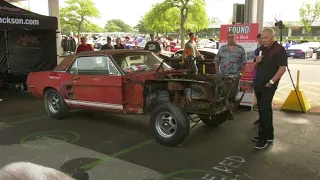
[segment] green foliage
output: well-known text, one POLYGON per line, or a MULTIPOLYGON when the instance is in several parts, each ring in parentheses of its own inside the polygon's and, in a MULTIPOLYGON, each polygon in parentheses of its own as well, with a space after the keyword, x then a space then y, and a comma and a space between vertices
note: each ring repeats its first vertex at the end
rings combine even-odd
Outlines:
POLYGON ((299 10, 300 14, 300 20, 306 31, 306 32, 310 32, 311 30, 312 23, 316 20, 319 19, 320 15, 320 2, 317 0, 316 0, 313 5, 309 3, 304 2, 299 10))
POLYGON ((221 20, 218 18, 216 17, 212 17, 209 19, 210 23, 214 24, 217 23, 221 23, 221 20))
POLYGON ((191 6, 189 10, 189 14, 186 21, 185 28, 194 32, 197 32, 204 29, 208 28, 209 24, 209 20, 207 17, 206 11, 204 7, 199 5, 197 6, 191 6))
POLYGON ((105 30, 108 32, 132 32, 132 28, 131 26, 127 24, 123 21, 119 19, 111 19, 113 20, 109 20, 105 26, 105 30))
POLYGON ((133 28, 137 30, 138 30, 139 33, 147 33, 148 31, 145 27, 144 23, 143 22, 143 18, 142 16, 142 20, 140 20, 138 24, 133 28))
POLYGON ((72 31, 77 31, 79 36, 81 31, 87 30, 91 28, 96 29, 97 29, 97 27, 91 23, 91 18, 99 18, 100 14, 99 10, 95 7, 93 0, 65 0, 66 7, 61 8, 60 12, 61 30, 63 34, 71 33, 69 32, 72 31))
POLYGON ((144 23, 146 29, 151 31, 160 32, 168 32, 173 31, 179 28, 180 30, 181 43, 182 49, 184 46, 184 42, 186 30, 199 31, 208 27, 209 21, 205 9, 205 4, 204 0, 164 0, 163 2, 155 5, 153 7, 144 17, 143 23, 144 23))
POLYGON ((148 12, 146 13, 144 17, 143 22, 145 29, 149 31, 154 32, 162 33, 175 31, 178 28, 179 24, 179 9, 175 8, 167 8, 167 6, 166 5, 162 3, 158 3, 158 4, 153 5, 152 9, 148 12))

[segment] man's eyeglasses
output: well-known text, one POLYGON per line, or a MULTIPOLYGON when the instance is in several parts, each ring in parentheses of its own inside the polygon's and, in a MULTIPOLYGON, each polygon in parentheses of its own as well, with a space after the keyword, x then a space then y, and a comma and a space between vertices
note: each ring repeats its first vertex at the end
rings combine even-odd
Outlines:
POLYGON ((228 39, 230 39, 234 38, 234 36, 227 36, 228 39))

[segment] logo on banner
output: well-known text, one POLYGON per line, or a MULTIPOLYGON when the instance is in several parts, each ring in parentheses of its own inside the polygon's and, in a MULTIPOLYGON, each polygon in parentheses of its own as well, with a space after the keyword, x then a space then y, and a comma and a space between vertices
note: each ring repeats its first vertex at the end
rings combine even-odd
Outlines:
POLYGON ((250 34, 250 25, 245 25, 241 26, 237 25, 238 26, 229 26, 228 28, 228 32, 232 32, 231 31, 236 34, 250 34))
POLYGON ((18 44, 22 44, 23 46, 27 46, 29 44, 38 44, 39 42, 38 38, 35 36, 31 34, 28 34, 24 35, 20 34, 17 41, 18 44))
POLYGON ((24 12, 24 10, 19 8, 12 7, 0 6, 0 10, 2 11, 13 12, 24 12))

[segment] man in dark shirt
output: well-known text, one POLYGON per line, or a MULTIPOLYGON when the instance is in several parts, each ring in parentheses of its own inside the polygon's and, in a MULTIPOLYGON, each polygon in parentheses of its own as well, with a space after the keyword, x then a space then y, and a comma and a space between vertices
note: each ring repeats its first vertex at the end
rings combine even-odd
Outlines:
POLYGON ((254 137, 253 139, 256 143, 255 148, 260 149, 267 147, 268 143, 272 143, 274 139, 273 119, 272 100, 280 80, 283 74, 285 73, 287 64, 287 56, 286 51, 283 46, 274 41, 275 31, 271 28, 264 28, 261 34, 262 42, 263 45, 259 48, 262 52, 262 56, 256 56, 256 76, 253 83, 257 99, 258 108, 260 117, 259 130, 258 137, 254 137))
POLYGON ((121 40, 118 36, 118 38, 116 38, 116 45, 114 45, 114 49, 125 49, 124 45, 122 43, 121 45, 121 40))
POLYGON ((111 44, 111 39, 108 35, 107 39, 107 43, 103 45, 100 49, 101 50, 106 50, 113 49, 113 46, 111 44))
POLYGON ((156 53, 159 54, 161 50, 160 44, 159 43, 155 41, 155 38, 153 34, 150 34, 151 41, 148 41, 145 46, 144 50, 151 51, 156 53))

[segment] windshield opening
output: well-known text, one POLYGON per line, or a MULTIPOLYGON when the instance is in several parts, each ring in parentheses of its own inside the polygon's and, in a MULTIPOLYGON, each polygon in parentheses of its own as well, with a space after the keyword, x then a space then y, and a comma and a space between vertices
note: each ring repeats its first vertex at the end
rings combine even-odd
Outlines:
MULTIPOLYGON (((112 55, 113 58, 121 69, 126 73, 129 73, 137 71, 152 71, 157 69, 160 65, 162 61, 163 60, 151 52, 124 52, 126 53, 121 53, 112 55)), ((172 69, 168 64, 164 63, 163 64, 163 70, 170 70, 172 69)), ((160 71, 162 70, 161 68, 160 71)))

